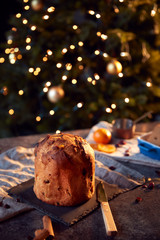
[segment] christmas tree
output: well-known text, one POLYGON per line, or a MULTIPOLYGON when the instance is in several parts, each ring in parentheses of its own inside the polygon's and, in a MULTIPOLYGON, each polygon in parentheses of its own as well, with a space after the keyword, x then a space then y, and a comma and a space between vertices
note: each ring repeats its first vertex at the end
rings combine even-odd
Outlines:
POLYGON ((22 5, 22 11, 11 17, 10 22, 11 28, 6 35, 6 43, 1 44, 0 69, 1 73, 0 90, 0 99, 1 105, 0 120, 1 136, 7 136, 34 133, 50 132, 87 128, 102 120, 110 122, 118 118, 129 118, 133 120, 150 110, 156 114, 160 112, 160 66, 160 1, 154 0, 101 0, 97 1, 77 0, 66 1, 62 0, 18 0, 22 5))

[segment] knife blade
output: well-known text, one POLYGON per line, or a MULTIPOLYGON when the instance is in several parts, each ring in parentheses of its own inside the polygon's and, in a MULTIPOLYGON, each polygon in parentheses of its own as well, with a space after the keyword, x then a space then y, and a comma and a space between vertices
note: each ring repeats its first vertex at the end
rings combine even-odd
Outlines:
POLYGON ((106 230, 107 236, 111 236, 116 235, 117 231, 117 228, 114 221, 113 217, 108 201, 107 195, 105 191, 104 186, 102 182, 99 182, 97 186, 97 199, 99 202, 101 206, 101 209, 103 217, 106 230))

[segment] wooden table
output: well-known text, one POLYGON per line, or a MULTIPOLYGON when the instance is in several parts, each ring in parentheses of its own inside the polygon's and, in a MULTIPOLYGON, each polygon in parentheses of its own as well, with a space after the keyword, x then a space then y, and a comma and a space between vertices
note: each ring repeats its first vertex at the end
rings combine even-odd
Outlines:
MULTIPOLYGON (((160 180, 154 189, 149 191, 145 191, 140 187, 128 192, 122 194, 110 201, 110 206, 117 226, 118 232, 117 236, 113 239, 118 240, 160 240, 160 180), (138 204, 135 204, 135 200, 137 196, 141 196, 143 201, 138 204)), ((96 240, 111 239, 106 237, 105 228, 100 208, 98 209, 71 227, 68 227, 60 223, 53 221, 53 225, 55 233, 56 240, 72 240, 70 239, 79 240, 96 240)), ((42 228, 42 220, 43 214, 33 209, 32 211, 24 213, 4 222, 0 223, 0 240, 27 240, 34 236, 35 229, 42 228)), ((3 152, 8 149, 20 145, 26 147, 32 147, 40 139, 46 136, 46 134, 20 137, 6 138, 0 139, 0 152, 3 152)), ((149 177, 154 178, 160 177, 157 173, 160 169, 128 163, 122 163, 125 165, 135 169, 144 174, 147 179, 149 177)), ((152 123, 138 124, 137 125, 136 131, 146 132, 151 131, 157 122, 152 123)), ((79 135, 85 138, 90 130, 88 129, 82 130, 70 131, 70 133, 79 135)))

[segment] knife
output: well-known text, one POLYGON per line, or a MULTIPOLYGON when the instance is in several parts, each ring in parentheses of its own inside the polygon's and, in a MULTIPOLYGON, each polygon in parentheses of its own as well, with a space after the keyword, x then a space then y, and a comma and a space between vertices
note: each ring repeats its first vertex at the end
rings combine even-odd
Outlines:
POLYGON ((99 203, 100 201, 101 209, 105 225, 107 236, 111 236, 116 235, 117 231, 117 229, 112 215, 110 207, 108 202, 107 195, 105 191, 104 186, 102 182, 99 182, 97 186, 97 199, 99 203))

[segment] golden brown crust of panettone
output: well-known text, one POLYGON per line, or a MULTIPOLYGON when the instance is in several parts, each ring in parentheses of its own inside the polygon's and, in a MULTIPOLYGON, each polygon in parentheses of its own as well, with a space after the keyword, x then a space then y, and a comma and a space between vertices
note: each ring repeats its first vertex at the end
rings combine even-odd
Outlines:
POLYGON ((71 206, 79 204, 86 201, 92 197, 94 193, 95 189, 95 164, 94 151, 87 142, 87 141, 82 138, 81 137, 69 134, 55 134, 53 135, 49 135, 35 147, 35 174, 34 191, 38 199, 50 204, 61 206, 71 206))

